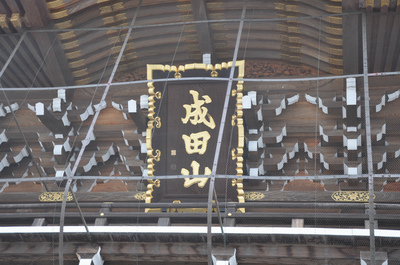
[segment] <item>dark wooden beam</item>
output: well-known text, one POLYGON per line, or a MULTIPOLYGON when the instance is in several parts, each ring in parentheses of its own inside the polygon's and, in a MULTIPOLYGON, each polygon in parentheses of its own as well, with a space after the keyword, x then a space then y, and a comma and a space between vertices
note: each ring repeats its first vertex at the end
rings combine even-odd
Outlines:
MULTIPOLYGON (((27 66, 22 63, 20 58, 16 55, 12 60, 8 67, 4 73, 4 75, 8 77, 16 84, 21 87, 28 86, 28 81, 24 78, 19 75, 27 75, 33 78, 31 71, 28 71, 27 66)), ((9 55, 13 50, 15 46, 18 41, 19 37, 15 38, 16 37, 8 37, 4 38, 0 38, 0 43, 2 50, 0 54, 0 58, 7 61, 9 55)))
MULTIPOLYGON (((310 192, 306 191, 271 191, 267 192, 263 192, 264 197, 258 201, 269 202, 307 202, 311 203, 320 202, 335 202, 332 198, 333 191, 310 192)), ((135 197, 136 192, 76 192, 75 194, 79 202, 127 202, 138 201, 135 197)), ((0 203, 30 203, 39 202, 38 198, 40 194, 35 192, 25 193, 20 193, 4 192, 0 194, 0 203)), ((398 203, 398 199, 400 195, 400 192, 375 192, 375 203, 398 203)))
POLYGON ((358 9, 358 1, 350 0, 342 0, 342 7, 344 15, 342 17, 342 23, 343 39, 342 37, 343 45, 343 68, 344 74, 357 74, 361 72, 360 42, 361 24, 359 15, 354 14, 350 15, 346 15, 346 12, 354 11, 358 9))
POLYGON ((377 45, 378 30, 379 22, 379 13, 367 13, 367 22, 366 20, 367 28, 367 37, 368 59, 368 71, 369 73, 373 72, 376 58, 379 59, 380 55, 375 53, 377 45))
MULTIPOLYGON (((74 85, 74 79, 68 66, 68 62, 66 58, 59 39, 56 33, 33 33, 31 37, 37 45, 36 47, 38 48, 43 58, 47 57, 45 63, 43 66, 51 81, 53 86, 74 85)), ((32 28, 53 28, 51 20, 50 13, 45 0, 34 0, 30 1, 21 1, 21 5, 26 11, 25 16, 32 28)))
POLYGON ((375 52, 375 60, 373 70, 373 72, 381 72, 383 69, 384 62, 386 57, 386 53, 384 53, 385 47, 384 48, 385 42, 385 37, 386 39, 388 33, 386 32, 390 32, 390 28, 388 28, 387 24, 388 12, 387 14, 388 8, 388 6, 384 5, 386 6, 382 6, 381 11, 379 15, 379 22, 377 38, 376 43, 377 41, 375 52))
POLYGON ((395 67, 396 65, 393 66, 393 62, 396 62, 395 53, 399 45, 400 25, 400 15, 399 13, 391 14, 393 16, 394 16, 392 25, 391 30, 389 44, 387 51, 386 62, 385 61, 384 71, 395 71, 395 67))
MULTIPOLYGON (((239 264, 309 264, 315 261, 319 263, 325 260, 346 261, 351 259, 355 265, 359 261, 360 251, 368 250, 368 247, 362 246, 353 246, 314 244, 245 244, 235 244, 236 252, 236 256, 239 264)), ((141 262, 152 261, 154 265, 159 262, 163 264, 168 261, 192 263, 193 262, 207 262, 207 256, 205 244, 184 242, 176 243, 151 242, 151 243, 106 242, 101 244, 101 256, 107 264, 120 264, 120 262, 136 260, 141 262)), ((54 254, 59 252, 58 246, 50 242, 42 242, 38 244, 35 242, 0 242, 0 249, 2 253, 0 261, 5 262, 33 262, 37 260, 45 261, 54 259, 54 254)), ((76 255, 77 248, 92 249, 96 244, 73 242, 64 242, 64 256, 66 260, 77 260, 76 255)), ((400 258, 400 251, 395 246, 391 247, 383 247, 378 250, 388 252, 389 261, 398 261, 400 258)), ((224 250, 224 246, 216 244, 213 248, 213 252, 220 253, 224 250)), ((330 262, 328 264, 340 264, 330 262)), ((339 263, 342 264, 352 264, 350 263, 339 263)))
POLYGON ((25 15, 27 18, 32 29, 39 29, 46 28, 47 26, 51 21, 50 13, 47 7, 46 2, 45 0, 32 0, 28 1, 20 1, 22 6, 23 7, 25 11, 25 15))
POLYGON ((5 1, 10 9, 13 13, 20 13, 21 11, 17 3, 15 2, 17 1, 9 0, 5 0, 5 1))
MULTIPOLYGON (((215 57, 215 53, 213 45, 213 41, 210 27, 208 23, 196 23, 196 27, 200 48, 201 55, 207 53, 211 54, 212 61, 217 61, 217 58, 215 57)), ((195 21, 204 21, 208 20, 207 8, 206 4, 206 0, 191 0, 192 9, 195 21)))

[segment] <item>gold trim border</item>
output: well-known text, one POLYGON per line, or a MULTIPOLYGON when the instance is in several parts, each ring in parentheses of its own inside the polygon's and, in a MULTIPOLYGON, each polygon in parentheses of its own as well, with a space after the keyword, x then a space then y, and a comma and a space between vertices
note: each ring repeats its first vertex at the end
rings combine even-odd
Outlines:
MULTIPOLYGON (((59 202, 63 201, 64 196, 64 192, 44 192, 40 194, 38 198, 40 202, 59 202)), ((73 199, 72 193, 70 192, 68 192, 67 201, 72 201, 73 199)))
MULTIPOLYGON (((146 134, 147 159, 148 177, 154 177, 154 167, 156 158, 157 156, 153 152, 159 152, 159 150, 154 150, 152 144, 152 135, 156 118, 155 115, 156 111, 155 102, 156 93, 155 92, 154 82, 151 81, 147 83, 149 96, 148 103, 148 120, 146 134)), ((190 70, 202 70, 214 72, 217 70, 227 69, 233 67, 233 61, 213 65, 200 63, 187 64, 178 66, 155 64, 147 64, 147 80, 153 80, 153 71, 164 71, 175 72, 175 78, 181 77, 183 72, 190 70)), ((237 81, 236 90, 232 90, 232 95, 236 95, 236 119, 238 130, 238 145, 235 156, 236 162, 236 168, 237 176, 243 176, 243 160, 244 138, 243 113, 242 101, 243 95, 243 85, 244 81, 237 81)), ((242 179, 240 178, 232 180, 232 185, 237 187, 238 196, 238 202, 243 203, 245 202, 242 179)), ((160 184, 159 180, 150 180, 147 189, 145 203, 151 203, 153 189, 155 184, 158 188, 160 184)), ((235 62, 235 67, 238 67, 238 73, 237 78, 244 78, 245 64, 245 60, 241 60, 235 62)), ((244 207, 237 210, 243 212, 245 212, 244 207)))
MULTIPOLYGON (((343 202, 368 202, 369 200, 369 192, 367 191, 335 191, 331 196, 334 201, 343 202)), ((375 199, 375 194, 373 199, 375 199)))

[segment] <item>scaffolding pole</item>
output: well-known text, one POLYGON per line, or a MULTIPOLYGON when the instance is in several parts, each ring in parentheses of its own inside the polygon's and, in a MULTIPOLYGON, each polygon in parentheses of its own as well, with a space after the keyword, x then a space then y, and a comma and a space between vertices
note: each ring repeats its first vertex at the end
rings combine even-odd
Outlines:
POLYGON ((369 95, 368 72, 368 60, 367 53, 368 55, 367 44, 366 19, 366 15, 365 11, 362 15, 362 36, 363 56, 364 94, 365 120, 365 130, 366 142, 367 160, 368 176, 369 198, 369 219, 370 241, 370 245, 371 265, 376 265, 375 249, 374 220, 374 215, 375 211, 374 206, 374 185, 373 162, 372 154, 371 131, 370 114, 369 95))

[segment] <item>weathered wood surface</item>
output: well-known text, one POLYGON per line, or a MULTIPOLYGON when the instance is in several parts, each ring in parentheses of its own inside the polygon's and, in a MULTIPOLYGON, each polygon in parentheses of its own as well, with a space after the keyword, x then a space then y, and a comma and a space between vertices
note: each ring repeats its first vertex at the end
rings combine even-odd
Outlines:
MULTIPOLYGON (((314 244, 307 245, 287 244, 235 244, 231 246, 236 248, 236 256, 239 264, 300 264, 299 262, 318 264, 325 264, 328 259, 335 263, 329 264, 356 264, 359 260, 360 251, 368 251, 368 246, 349 246, 314 244), (351 261, 354 263, 346 263, 351 261)), ((136 260, 140 262, 149 262, 167 264, 167 260, 172 260, 176 262, 190 262, 190 264, 197 264, 191 262, 207 262, 206 244, 180 243, 143 243, 111 242, 101 244, 101 254, 104 260, 110 264, 120 264, 129 260, 136 260)), ((53 260, 53 252, 57 253, 59 250, 57 245, 53 246, 51 242, 42 242, 41 244, 31 243, 12 243, 2 242, 0 245, 1 256, 0 261, 5 262, 34 262, 39 260, 44 262, 49 260, 53 260)), ((64 258, 67 260, 76 260, 76 254, 77 248, 90 248, 97 247, 97 245, 74 242, 64 242, 64 258)), ((400 258, 400 253, 393 245, 392 247, 386 246, 378 250, 388 252, 389 262, 397 262, 400 258)), ((217 254, 223 251, 223 246, 214 246, 213 249, 217 254)))

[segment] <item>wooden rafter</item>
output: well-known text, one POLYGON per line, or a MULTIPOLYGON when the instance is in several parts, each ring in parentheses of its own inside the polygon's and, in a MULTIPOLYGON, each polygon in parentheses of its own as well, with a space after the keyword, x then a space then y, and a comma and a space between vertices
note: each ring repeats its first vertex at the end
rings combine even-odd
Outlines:
MULTIPOLYGON (((207 53, 211 55, 213 61, 217 61, 217 58, 215 58, 215 53, 213 45, 213 41, 212 37, 211 30, 209 23, 197 23, 196 26, 197 34, 199 42, 201 55, 207 53)), ((206 4, 206 0, 191 0, 192 9, 194 17, 196 21, 204 21, 208 20, 207 8, 206 4)))

